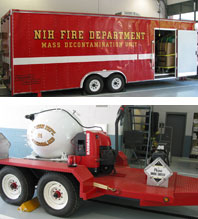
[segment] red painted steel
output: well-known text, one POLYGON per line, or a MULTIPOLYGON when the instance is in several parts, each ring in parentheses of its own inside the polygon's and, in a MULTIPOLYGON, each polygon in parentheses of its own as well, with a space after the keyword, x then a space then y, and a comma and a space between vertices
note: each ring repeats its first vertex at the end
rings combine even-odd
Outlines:
POLYGON ((10 158, 8 159, 4 159, 0 160, 0 165, 6 165, 11 166, 28 168, 33 169, 38 169, 52 171, 57 172, 61 172, 70 173, 74 175, 76 179, 80 182, 80 197, 87 200, 87 196, 89 193, 93 193, 93 190, 97 190, 93 187, 93 176, 85 166, 80 165, 77 167, 68 167, 67 163, 58 162, 46 161, 36 160, 24 159, 10 158))
POLYGON ((152 45, 154 38, 154 29, 159 27, 180 30, 194 30, 194 22, 184 22, 169 20, 162 20, 151 18, 140 18, 105 15, 84 14, 80 14, 56 12, 43 12, 29 11, 11 10, 9 19, 3 19, 2 30, 7 32, 9 30, 4 27, 8 27, 11 20, 11 48, 10 52, 12 57, 10 66, 12 70, 10 79, 12 84, 11 88, 12 94, 33 92, 38 93, 43 91, 79 88, 85 76, 92 72, 107 70, 122 72, 126 77, 127 82, 154 80, 154 72, 151 61, 152 45), (67 63, 60 63, 54 59, 52 63, 42 63, 42 58, 48 58, 67 57, 76 58, 75 62, 67 63), (108 61, 108 59, 100 61, 100 56, 111 56, 136 55, 132 59, 119 61, 115 60, 108 61), (28 60, 29 64, 15 64, 13 61, 20 58, 28 60), (29 58, 38 58, 41 63, 32 65, 29 58), (97 56, 97 61, 89 61, 90 56, 97 56), (80 62, 82 56, 86 56, 87 60, 80 62), (146 58, 139 57, 145 54, 149 56, 146 58))
POLYGON ((99 149, 100 151, 100 146, 111 146, 111 142, 110 137, 103 132, 86 131, 86 156, 73 156, 76 158, 74 158, 77 164, 81 165, 85 165, 88 168, 99 168, 100 164, 100 154, 99 149))
MULTIPOLYGON (((6 165, 19 167, 23 167, 33 169, 39 169, 58 172, 64 172, 73 174, 80 183, 80 197, 85 200, 105 195, 110 195, 122 197, 136 199, 140 199, 140 206, 169 206, 198 205, 198 179, 190 177, 181 176, 176 173, 175 172, 170 179, 168 188, 157 187, 151 186, 147 186, 146 181, 146 175, 142 169, 131 168, 125 165, 121 166, 116 166, 116 172, 109 175, 105 175, 93 176, 86 167, 82 165, 78 165, 77 167, 70 167, 65 163, 48 161, 44 161, 24 159, 9 158, 0 160, 0 165, 6 165), (111 188, 116 189, 115 192, 94 187, 93 184, 94 182, 106 185, 111 188), (165 202, 165 198, 168 198, 169 202, 165 202)), ((123 154, 120 152, 120 157, 124 158, 123 154)))

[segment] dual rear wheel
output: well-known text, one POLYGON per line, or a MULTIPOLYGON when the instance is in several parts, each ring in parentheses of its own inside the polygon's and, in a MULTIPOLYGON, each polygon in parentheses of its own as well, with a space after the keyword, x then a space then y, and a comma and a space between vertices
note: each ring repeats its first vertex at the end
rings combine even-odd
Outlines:
MULTIPOLYGON (((61 217, 67 217, 73 214, 76 209, 78 208, 79 204, 79 198, 78 189, 75 183, 68 177, 62 174, 49 172, 43 175, 38 182, 37 193, 38 198, 41 205, 49 214, 61 217)), ((26 170, 14 167, 10 167, 6 166, 7 167, 2 168, 0 172, 0 194, 3 200, 9 204, 18 205, 18 206, 27 201, 32 199, 34 193, 35 187, 35 183, 33 182, 33 178, 26 170)))
MULTIPOLYGON (((85 82, 84 88, 86 92, 86 93, 91 94, 97 94, 101 93, 104 87, 104 81, 102 77, 98 75, 91 75, 85 82)), ((112 74, 106 79, 106 83, 107 89, 111 92, 118 92, 122 91, 125 85, 125 81, 122 75, 118 74, 112 74)))

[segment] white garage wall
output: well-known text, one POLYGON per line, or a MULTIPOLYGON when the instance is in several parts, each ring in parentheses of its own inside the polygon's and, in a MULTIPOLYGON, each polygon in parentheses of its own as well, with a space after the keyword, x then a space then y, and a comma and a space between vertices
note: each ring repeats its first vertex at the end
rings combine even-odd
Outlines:
MULTIPOLYGON (((52 108, 61 108, 72 111, 75 110, 83 125, 88 126, 92 126, 98 124, 108 124, 108 135, 114 135, 115 127, 114 125, 118 109, 119 109, 120 105, 99 106, 93 105, 41 105, 43 106, 35 105, 29 105, 17 106, 13 107, 12 105, 1 105, 0 110, 0 128, 11 128, 26 129, 31 121, 25 119, 25 115, 33 113, 52 108)), ((180 112, 187 113, 186 135, 191 136, 192 132, 192 128, 193 118, 194 112, 198 112, 198 106, 172 106, 168 105, 166 106, 154 106, 153 109, 155 112, 159 112, 160 116, 159 117, 159 122, 165 123, 166 119, 166 112, 180 112)))
MULTIPOLYGON (((158 17, 159 16, 158 12, 157 14, 158 8, 157 0, 143 0, 139 1, 135 0, 121 0, 123 1, 117 0, 33 0, 35 1, 29 0, 0 0, 0 18, 10 9, 15 9, 38 10, 49 10, 58 11, 77 12, 109 14, 114 14, 121 11, 130 11, 139 13, 142 16, 158 17)), ((164 17, 164 8, 162 4, 162 17, 164 17)))
MULTIPOLYGON (((111 138, 113 147, 115 144, 114 137, 115 129, 115 125, 114 125, 118 109, 120 105, 97 106, 95 105, 65 105, 61 104, 57 105, 52 105, 53 98, 48 100, 50 101, 46 104, 36 105, 27 104, 25 99, 23 104, 13 103, 16 101, 12 101, 8 104, 4 103, 1 103, 5 101, 1 101, 0 108, 0 130, 11 142, 12 146, 10 150, 10 156, 20 157, 24 157, 31 153, 31 149, 27 146, 26 135, 26 130, 31 122, 30 120, 25 119, 24 115, 33 113, 52 108, 61 108, 72 111, 73 110, 77 111, 77 112, 82 124, 86 126, 91 126, 101 124, 107 124, 108 128, 107 133, 111 138)), ((166 119, 166 112, 180 112, 187 113, 187 122, 185 138, 185 145, 183 155, 184 156, 188 157, 190 152, 191 144, 191 140, 193 116, 194 112, 198 112, 198 106, 165 106, 154 106, 153 110, 160 113, 159 122, 165 123, 166 119)), ((64 100, 63 103, 67 104, 66 100, 64 100)))
POLYGON ((63 109, 72 111, 75 110, 83 125, 86 126, 92 126, 98 124, 107 124, 108 126, 108 130, 107 130, 109 135, 113 135, 114 133, 114 125, 117 113, 119 106, 108 106, 98 107, 94 105, 84 106, 78 106, 74 105, 70 106, 60 105, 34 106, 31 105, 17 106, 14 107, 10 105, 2 105, 0 109, 0 128, 6 128, 23 129, 27 129, 29 125, 32 121, 25 119, 25 115, 33 113, 42 111, 43 110, 54 108, 63 108, 63 109))

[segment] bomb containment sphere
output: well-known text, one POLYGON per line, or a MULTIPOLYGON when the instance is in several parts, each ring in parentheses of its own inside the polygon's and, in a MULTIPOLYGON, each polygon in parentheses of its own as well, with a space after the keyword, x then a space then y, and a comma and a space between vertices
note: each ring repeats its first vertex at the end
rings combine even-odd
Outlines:
POLYGON ((80 121, 77 116, 64 110, 59 109, 57 110, 49 110, 36 114, 32 114, 33 116, 32 122, 27 131, 27 136, 28 144, 39 157, 46 158, 56 158, 61 157, 63 151, 66 155, 70 155, 74 154, 74 147, 71 141, 76 134, 83 131, 83 129, 80 125, 80 121))

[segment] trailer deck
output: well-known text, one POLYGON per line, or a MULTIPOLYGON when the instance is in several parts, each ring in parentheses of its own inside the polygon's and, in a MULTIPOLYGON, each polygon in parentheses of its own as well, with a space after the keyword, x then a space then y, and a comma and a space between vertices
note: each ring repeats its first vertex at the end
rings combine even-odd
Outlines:
POLYGON ((58 162, 35 160, 23 159, 11 158, 6 159, 0 159, 0 165, 16 166, 17 167, 28 168, 36 170, 39 169, 49 171, 62 172, 69 173, 73 174, 80 184, 80 197, 85 200, 106 195, 110 195, 122 197, 136 199, 140 199, 140 206, 175 206, 194 205, 198 205, 198 179, 190 177, 182 176, 175 173, 173 175, 169 180, 169 184, 168 188, 149 186, 146 183, 146 176, 143 169, 131 168, 123 163, 120 167, 121 162, 115 168, 116 172, 109 175, 103 175, 93 176, 90 172, 86 167, 82 165, 78 165, 77 167, 68 167, 67 163, 63 162, 58 162), (98 188, 94 186, 94 183, 107 186, 109 189, 98 188))
POLYGON ((103 183, 108 184, 109 187, 116 188, 119 192, 116 196, 131 198, 140 200, 140 206, 165 206, 194 205, 198 205, 198 179, 179 175, 175 172, 169 181, 169 186, 168 188, 149 186, 146 183, 146 177, 143 169, 139 169, 127 167, 116 167, 117 174, 113 175, 98 177, 93 180, 99 183, 103 183))

